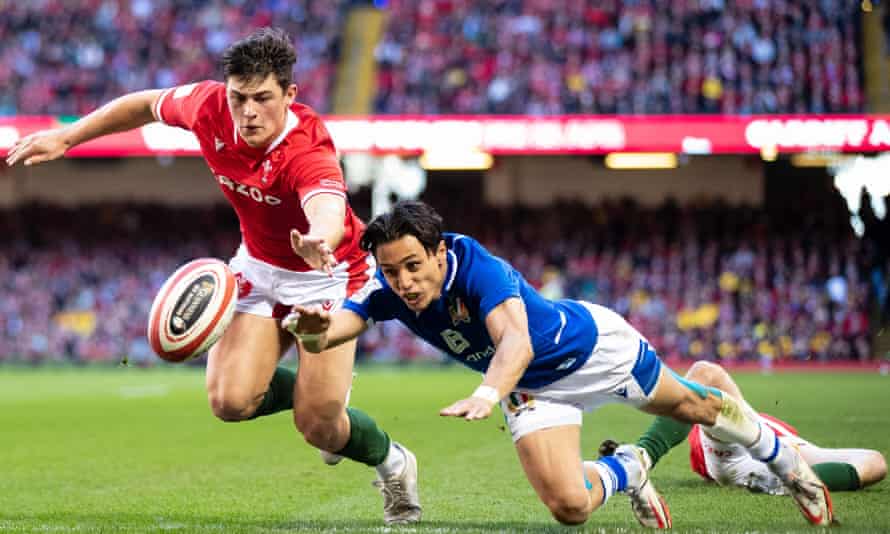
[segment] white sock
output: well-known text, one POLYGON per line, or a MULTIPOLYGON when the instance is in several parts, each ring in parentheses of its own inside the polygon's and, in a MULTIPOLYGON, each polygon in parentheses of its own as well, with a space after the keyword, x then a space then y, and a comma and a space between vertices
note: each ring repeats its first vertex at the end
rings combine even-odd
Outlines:
POLYGON ((791 452, 786 445, 781 442, 775 432, 770 426, 760 422, 760 434, 758 438, 748 449, 754 458, 770 465, 773 470, 779 474, 786 474, 795 468, 796 455, 791 452))
MULTIPOLYGON (((593 469, 599 474, 600 480, 603 490, 603 505, 615 493, 625 491, 627 487, 627 472, 622 462, 613 456, 604 457, 597 461, 587 461, 583 462, 586 469, 593 469)), ((592 484, 597 483, 593 481, 588 481, 592 484)))
POLYGON ((395 442, 391 442, 389 450, 386 457, 383 462, 376 467, 379 476, 384 479, 401 474, 405 467, 407 462, 407 458, 403 450, 395 442))
MULTIPOLYGON (((713 426, 701 425, 706 434, 722 442, 739 444, 749 449, 755 445, 761 435, 759 419, 747 411, 744 405, 728 394, 723 393, 721 409, 713 426)), ((756 458, 763 458, 770 454, 771 449, 761 456, 752 451, 756 458)))
POLYGON ((620 490, 639 488, 643 481, 645 465, 644 460, 639 457, 635 451, 642 450, 645 456, 645 451, 633 445, 626 444, 618 447, 613 456, 619 463, 624 470, 625 480, 625 488, 620 490))
MULTIPOLYGON (((586 461, 583 462, 585 467, 593 469, 599 474, 600 479, 599 483, 603 489, 603 495, 602 504, 605 504, 609 498, 615 493, 617 483, 614 478, 610 473, 607 467, 597 462, 586 461)), ((596 484, 596 481, 591 481, 590 484, 596 484)))
POLYGON ((781 448, 777 437, 774 431, 768 425, 758 422, 759 430, 759 434, 757 439, 747 447, 749 451, 755 459, 768 463, 775 459, 781 448))
POLYGON ((789 473, 793 471, 797 464, 797 455, 790 450, 788 445, 780 442, 779 450, 773 460, 768 463, 775 474, 777 474, 784 479, 789 473))

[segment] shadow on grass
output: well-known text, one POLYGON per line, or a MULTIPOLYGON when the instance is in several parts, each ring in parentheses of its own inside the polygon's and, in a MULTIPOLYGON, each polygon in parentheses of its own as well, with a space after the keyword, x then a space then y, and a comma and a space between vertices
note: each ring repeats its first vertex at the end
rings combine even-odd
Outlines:
MULTIPOLYGON (((147 532, 200 533, 210 532, 221 533, 352 533, 407 534, 412 533, 459 534, 479 532, 563 534, 585 532, 600 534, 614 533, 619 534, 652 533, 631 520, 606 521, 593 515, 584 525, 577 527, 562 526, 554 522, 534 521, 529 522, 496 520, 485 522, 474 520, 439 520, 425 521, 417 525, 387 527, 377 520, 294 520, 243 518, 221 515, 177 514, 161 515, 154 513, 129 513, 87 514, 65 513, 18 514, 1 511, 0 516, 0 532, 103 532, 116 533, 147 532)), ((743 525, 716 521, 705 526, 677 525, 680 531, 706 534, 752 532, 743 525)), ((790 525, 773 525, 764 529, 758 527, 754 531, 810 534, 815 531, 801 522, 790 525)), ((864 532, 888 532, 884 529, 867 527, 856 527, 856 534, 864 532)))
POLYGON ((224 516, 210 516, 173 514, 161 515, 154 513, 141 514, 137 513, 81 514, 69 513, 19 514, 2 511, 0 515, 0 532, 30 532, 34 531, 71 532, 219 532, 281 532, 334 533, 373 532, 390 534, 407 533, 458 533, 481 532, 552 533, 580 532, 638 532, 636 523, 617 524, 598 522, 593 518, 580 529, 573 527, 565 527, 553 522, 489 521, 432 520, 413 525, 387 527, 381 521, 363 520, 294 520, 243 518, 224 516))

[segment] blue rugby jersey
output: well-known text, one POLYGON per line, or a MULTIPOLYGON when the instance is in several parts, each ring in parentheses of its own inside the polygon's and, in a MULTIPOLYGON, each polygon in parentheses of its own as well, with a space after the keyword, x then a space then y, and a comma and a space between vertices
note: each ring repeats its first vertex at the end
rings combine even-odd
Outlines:
POLYGON ((441 296, 419 315, 409 309, 387 283, 379 269, 374 281, 345 302, 344 307, 366 320, 381 321, 396 319, 405 324, 412 332, 468 367, 485 373, 496 350, 485 325, 485 319, 491 310, 510 297, 520 297, 524 302, 534 357, 518 384, 522 388, 538 388, 551 383, 575 371, 587 361, 597 341, 597 327, 587 308, 573 300, 550 301, 544 298, 507 262, 491 254, 480 244, 468 236, 446 233, 444 239, 447 249, 447 270, 441 296))

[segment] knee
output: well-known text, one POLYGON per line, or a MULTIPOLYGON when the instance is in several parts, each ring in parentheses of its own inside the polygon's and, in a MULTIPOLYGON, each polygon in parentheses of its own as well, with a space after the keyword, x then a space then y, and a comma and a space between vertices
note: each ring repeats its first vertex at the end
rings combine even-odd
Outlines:
POLYGON ((864 487, 881 481, 887 476, 887 466, 886 461, 883 455, 876 451, 871 451, 868 457, 866 473, 862 476, 861 485, 864 487))
POLYGON ((584 523, 589 516, 592 510, 590 497, 586 492, 576 494, 555 496, 546 500, 545 503, 554 518, 560 523, 564 525, 578 525, 584 523))
POLYGON ((342 405, 339 411, 330 414, 328 410, 316 410, 301 408, 299 403, 295 405, 294 422, 297 429, 303 436, 306 442, 315 447, 323 450, 334 451, 339 450, 342 446, 338 429, 342 410, 342 405))
POLYGON ((257 399, 252 395, 246 391, 237 391, 211 390, 208 394, 210 406, 213 413, 216 417, 223 421, 232 422, 242 421, 250 418, 255 412, 259 404, 257 399))
POLYGON ((721 369, 719 366, 710 362, 700 360, 695 362, 686 373, 685 377, 690 380, 694 381, 704 386, 712 386, 718 382, 717 378, 721 369))
POLYGON ((887 466, 885 458, 881 453, 875 452, 874 455, 875 469, 877 474, 876 481, 882 480, 886 477, 887 471, 887 466))

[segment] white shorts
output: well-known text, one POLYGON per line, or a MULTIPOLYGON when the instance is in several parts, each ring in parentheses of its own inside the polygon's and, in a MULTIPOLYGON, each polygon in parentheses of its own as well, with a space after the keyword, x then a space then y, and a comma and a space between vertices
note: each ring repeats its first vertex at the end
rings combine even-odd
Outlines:
POLYGON ((617 313, 603 306, 581 302, 590 312, 598 328, 598 337, 590 358, 576 371, 546 386, 535 389, 521 389, 511 393, 500 402, 514 442, 534 431, 565 425, 582 425, 582 411, 592 411, 605 404, 620 403, 638 407, 648 404, 654 396, 663 364, 644 337, 617 313))
POLYGON ((373 278, 376 266, 373 256, 368 254, 359 262, 350 263, 343 261, 335 266, 332 277, 321 271, 299 272, 281 268, 252 257, 243 244, 228 264, 236 276, 239 286, 239 292, 236 311, 266 317, 283 318, 293 305, 320 305, 329 310, 335 310, 341 307, 345 299, 373 278))

